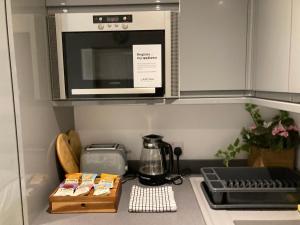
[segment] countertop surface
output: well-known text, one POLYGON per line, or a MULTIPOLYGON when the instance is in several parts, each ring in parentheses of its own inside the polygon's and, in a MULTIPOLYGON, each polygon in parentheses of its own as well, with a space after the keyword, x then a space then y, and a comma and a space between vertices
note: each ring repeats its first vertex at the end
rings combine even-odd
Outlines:
POLYGON ((122 188, 122 193, 119 205, 118 213, 92 213, 70 214, 50 214, 45 211, 34 221, 33 225, 77 225, 81 224, 98 225, 166 225, 205 225, 202 215, 189 179, 185 178, 183 184, 178 186, 172 185, 175 194, 175 198, 178 208, 177 212, 169 213, 129 213, 128 210, 129 198, 132 185, 138 184, 138 180, 129 181, 124 184, 122 188))

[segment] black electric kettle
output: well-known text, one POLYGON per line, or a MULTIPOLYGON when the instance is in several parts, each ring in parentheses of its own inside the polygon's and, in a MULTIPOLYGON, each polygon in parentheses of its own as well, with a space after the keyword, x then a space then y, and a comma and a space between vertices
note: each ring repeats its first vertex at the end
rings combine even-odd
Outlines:
POLYGON ((161 185, 166 183, 166 177, 172 172, 173 168, 173 153, 172 146, 168 143, 164 142, 162 136, 152 134, 143 137, 143 146, 140 159, 139 172, 139 179, 140 183, 147 185, 161 185), (168 155, 168 160, 166 159, 168 155))

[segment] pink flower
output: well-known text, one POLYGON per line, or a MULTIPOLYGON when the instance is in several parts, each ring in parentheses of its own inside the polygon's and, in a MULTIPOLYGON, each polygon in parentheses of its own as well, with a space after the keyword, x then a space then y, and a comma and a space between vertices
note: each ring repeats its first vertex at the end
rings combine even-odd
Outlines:
POLYGON ((255 124, 254 124, 250 126, 249 129, 251 131, 255 130, 257 128, 255 124))
POLYGON ((287 138, 289 135, 290 134, 286 131, 284 132, 279 133, 280 136, 287 138))
POLYGON ((273 128, 272 133, 273 136, 278 135, 276 134, 280 133, 280 130, 277 126, 273 128))
POLYGON ((288 133, 288 132, 284 127, 281 122, 281 120, 277 126, 273 128, 272 133, 273 136, 278 135, 283 136, 281 137, 285 137, 287 138, 289 134, 288 133))

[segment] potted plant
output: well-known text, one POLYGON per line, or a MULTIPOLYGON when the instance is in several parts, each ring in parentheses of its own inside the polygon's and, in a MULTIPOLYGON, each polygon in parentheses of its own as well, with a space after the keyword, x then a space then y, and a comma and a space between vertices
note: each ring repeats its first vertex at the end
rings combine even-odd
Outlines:
POLYGON ((241 151, 245 151, 249 153, 248 160, 248 165, 255 167, 281 167, 294 168, 295 164, 295 151, 299 144, 299 129, 294 120, 290 117, 288 112, 284 111, 280 111, 271 121, 267 121, 263 120, 258 107, 252 104, 246 104, 245 108, 249 113, 252 118, 254 123, 248 128, 243 128, 240 134, 242 142, 239 137, 225 149, 220 149, 216 154, 217 157, 223 159, 224 165, 228 167, 230 160, 234 159, 241 151))

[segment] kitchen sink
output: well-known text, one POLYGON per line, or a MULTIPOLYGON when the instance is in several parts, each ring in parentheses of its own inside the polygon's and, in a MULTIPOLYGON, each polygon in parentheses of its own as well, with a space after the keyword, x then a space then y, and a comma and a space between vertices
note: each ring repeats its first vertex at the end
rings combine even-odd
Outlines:
POLYGON ((190 180, 194 191, 202 214, 207 225, 219 225, 223 224, 230 225, 300 225, 300 213, 296 210, 259 210, 255 209, 247 210, 215 210, 210 207, 208 202, 202 189, 200 184, 205 179, 202 177, 191 177, 190 180))

